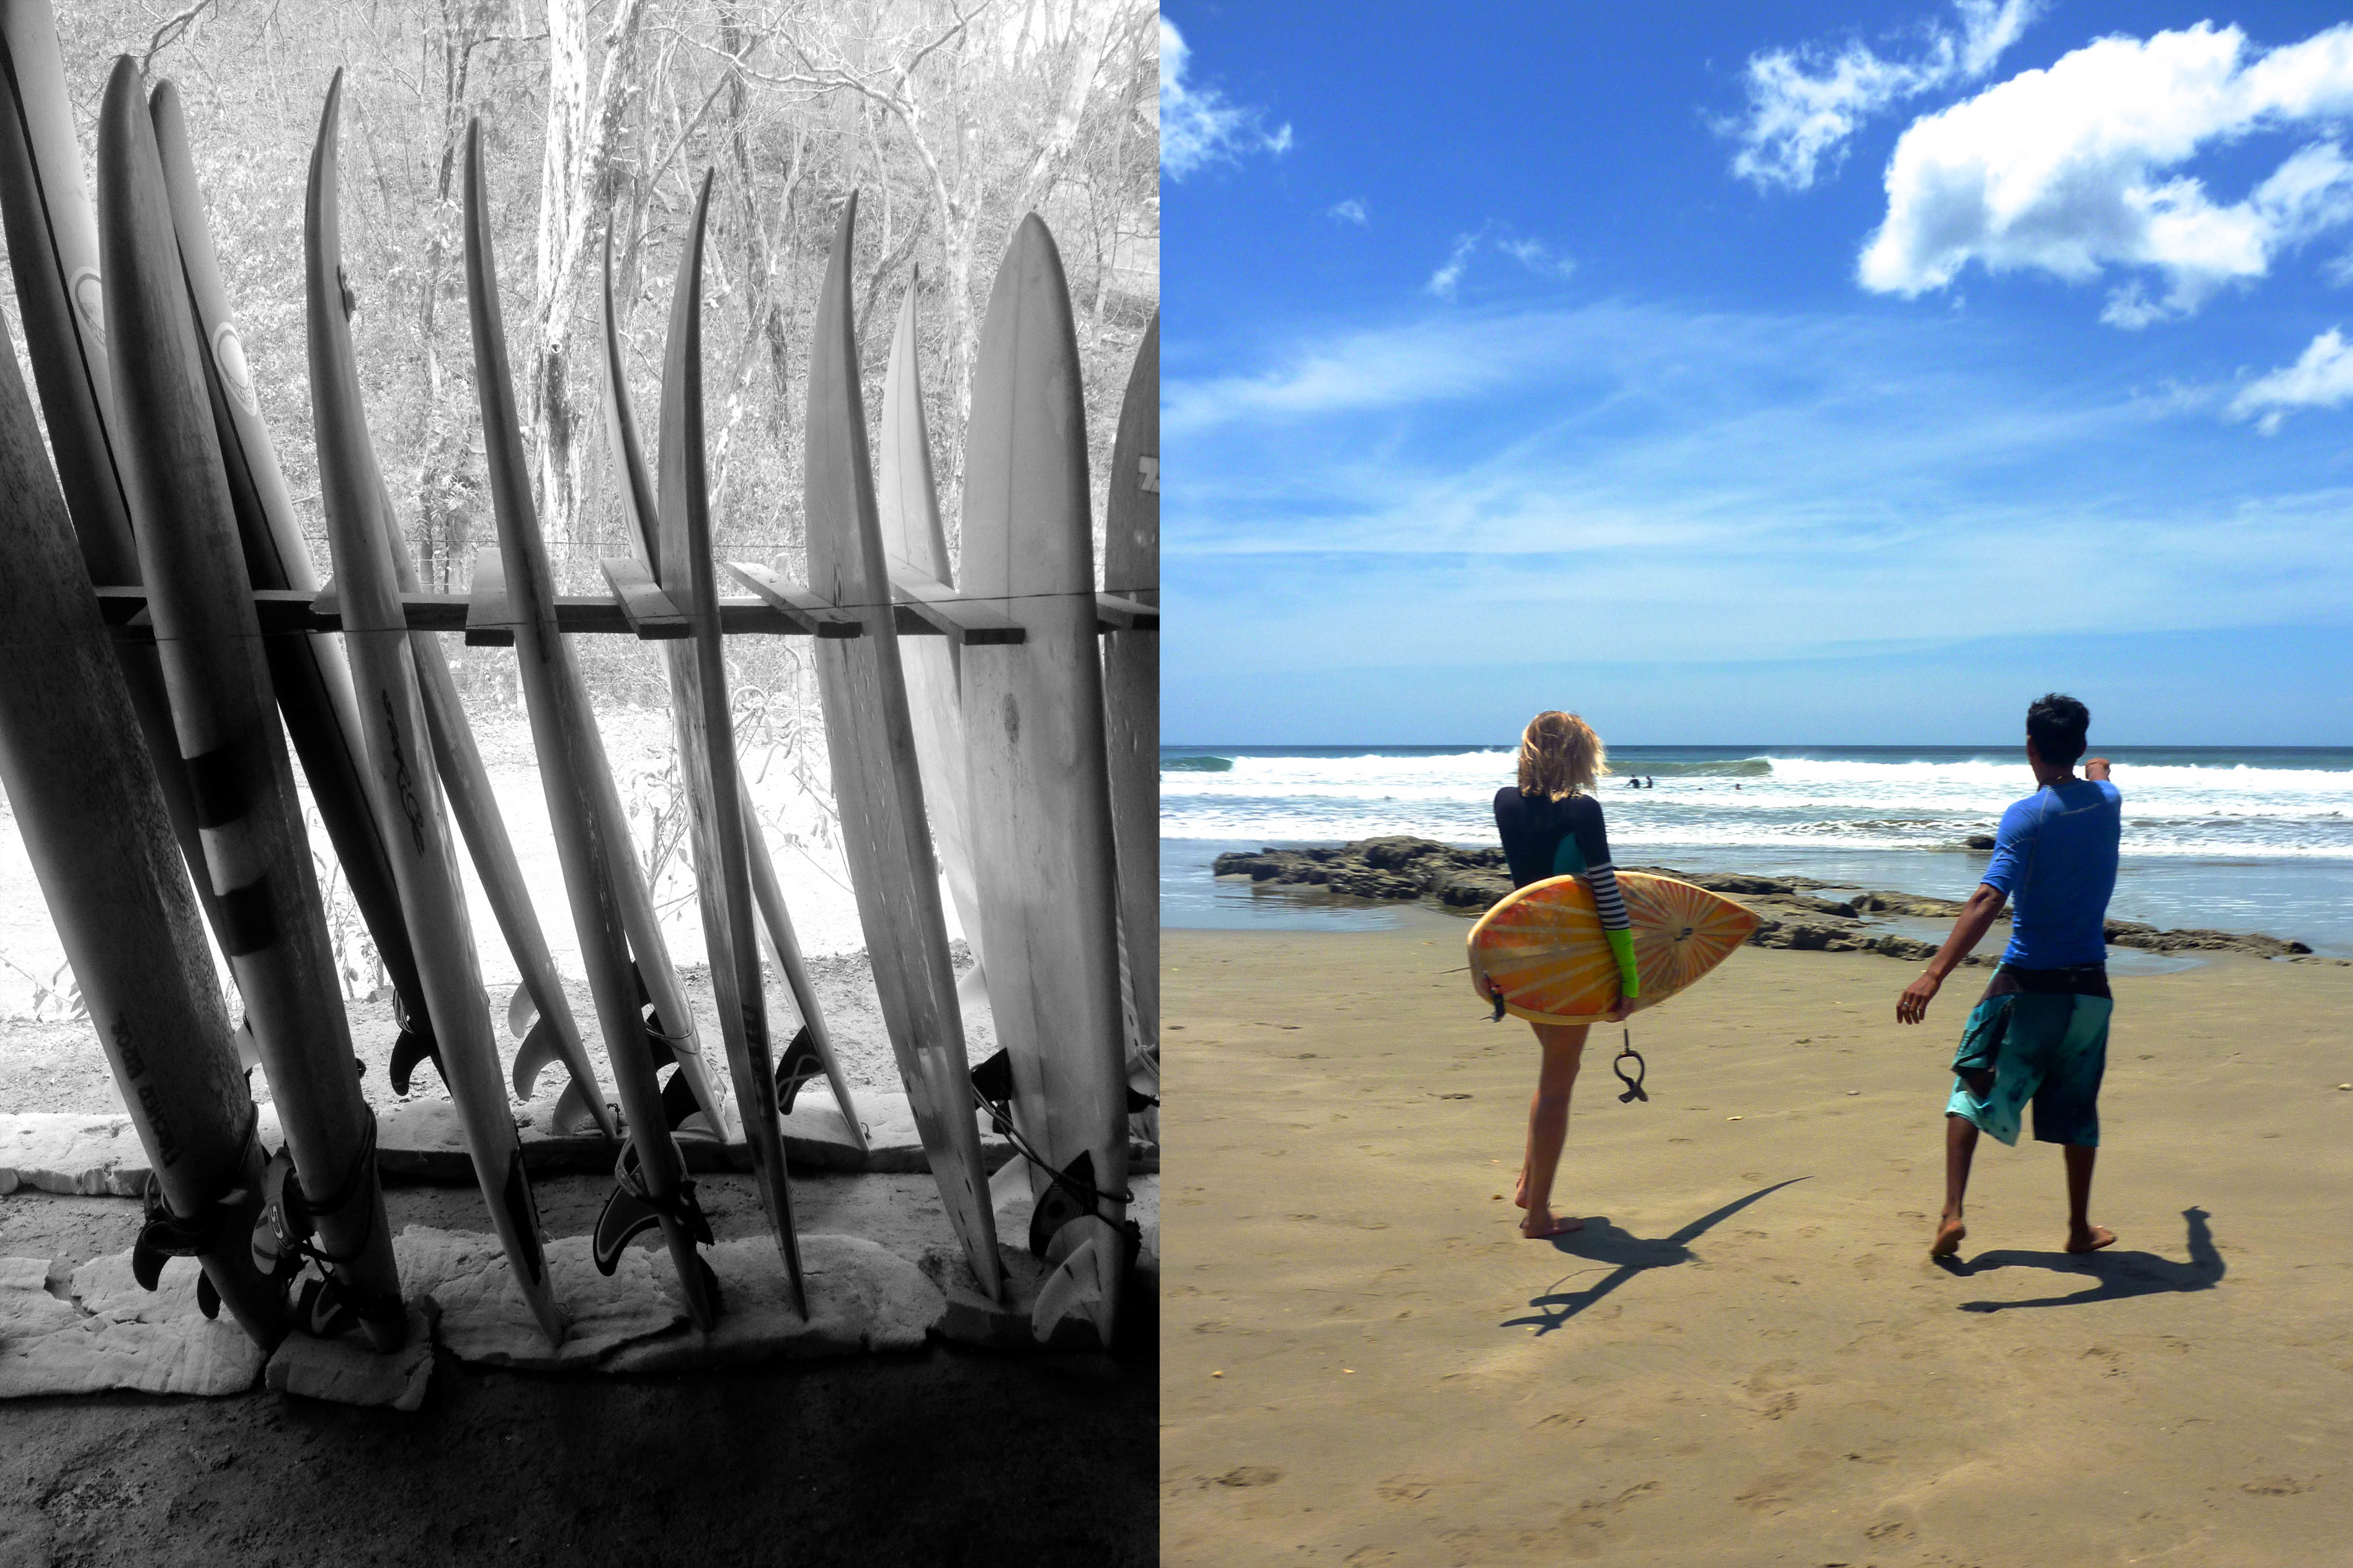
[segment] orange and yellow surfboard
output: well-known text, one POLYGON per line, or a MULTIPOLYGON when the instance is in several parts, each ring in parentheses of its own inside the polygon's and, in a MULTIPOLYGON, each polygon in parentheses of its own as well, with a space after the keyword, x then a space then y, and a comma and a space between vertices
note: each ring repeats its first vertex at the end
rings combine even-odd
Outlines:
MULTIPOLYGON (((1602 1022, 1620 993, 1617 962, 1603 936, 1590 889, 1579 876, 1565 874, 1520 888, 1487 912, 1468 937, 1472 989, 1491 1004, 1499 991, 1509 1013, 1536 1022, 1572 1024, 1602 1022)), ((1731 899, 1676 879, 1640 873, 1619 873, 1617 879, 1630 914, 1641 990, 1635 1011, 1651 1008, 1683 991, 1718 965, 1757 928, 1757 916, 1731 899)))

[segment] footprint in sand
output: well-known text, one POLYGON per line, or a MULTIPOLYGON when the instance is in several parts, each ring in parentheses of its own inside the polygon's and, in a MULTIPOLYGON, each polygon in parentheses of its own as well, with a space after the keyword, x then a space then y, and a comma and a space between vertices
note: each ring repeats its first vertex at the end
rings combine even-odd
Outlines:
POLYGON ((2293 1477, 2279 1477, 2250 1481, 2242 1484, 2241 1489, 2251 1494, 2264 1496, 2281 1496, 2296 1495, 2309 1489, 2293 1477))
POLYGON ((1250 1488, 1270 1485, 1281 1479, 1282 1471, 1269 1467, 1246 1465, 1238 1467, 1215 1478, 1215 1484, 1230 1488, 1250 1488))

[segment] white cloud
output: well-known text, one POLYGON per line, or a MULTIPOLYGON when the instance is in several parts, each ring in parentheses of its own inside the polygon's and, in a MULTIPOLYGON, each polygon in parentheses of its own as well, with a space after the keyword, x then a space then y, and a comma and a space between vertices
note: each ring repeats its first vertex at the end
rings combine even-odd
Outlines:
POLYGON ((1325 215, 1339 220, 1350 222, 1361 227, 1367 226, 1369 220, 1367 208, 1360 198, 1349 198, 1339 202, 1325 209, 1325 215))
POLYGON ((1524 317, 1486 318, 1444 313, 1415 323, 1340 336, 1314 343, 1261 373, 1163 382, 1162 425, 1181 437, 1236 426, 1274 426, 1335 416, 1375 413, 1473 396, 1552 363, 1560 350, 1554 333, 1533 329, 1524 317))
POLYGON ((1459 281, 1481 239, 1477 233, 1458 237, 1447 260, 1431 276, 1425 286, 1430 293, 1451 301, 1455 297, 1459 281))
POLYGON ((2042 0, 1955 0, 1961 28, 1930 25, 1926 53, 1913 59, 1886 58, 1857 40, 1832 56, 1817 46, 1777 49, 1751 58, 1746 70, 1750 109, 1746 119, 1721 126, 1740 143, 1732 171, 1760 187, 1808 188, 1827 162, 1833 169, 1842 161, 1847 143, 1862 122, 1899 102, 1959 80, 1981 79, 2037 15, 2042 0))
POLYGON ((2023 337, 1952 323, 1942 312, 1891 316, 1701 313, 1606 300, 1572 308, 1432 310, 1386 326, 1306 335, 1216 378, 1170 380, 1163 406, 1187 482, 1167 520, 1191 571, 1222 588, 1198 606, 1211 630, 1187 641, 1190 665, 1248 679, 1251 664, 1347 668, 1365 661, 1363 626, 1383 625, 1382 660, 1442 665, 1525 661, 1527 626, 1576 621, 1577 646, 1659 662, 1806 655, 1859 641, 2043 635, 2060 623, 2091 633, 2342 621, 2353 596, 2353 500, 2324 449, 2231 440, 2204 389, 2178 389, 2188 420, 2026 356, 2023 337), (1330 594, 1335 561, 1345 562, 1348 592, 1330 594))
POLYGON ((2200 153, 2259 132, 2327 126, 2353 112, 2353 24, 2264 53, 2251 50, 2240 30, 2203 24, 2147 38, 2106 37, 1914 122, 1900 138, 1886 172, 1887 217, 1863 247, 1857 271, 1864 288, 1912 297, 1947 285, 1973 260, 1990 271, 2032 270, 2083 282, 2116 266, 2154 275, 2126 280, 2112 290, 2102 319, 2126 329, 2195 312, 2219 287, 2263 276, 2280 251, 2353 220, 2353 167, 2336 141, 2320 136, 2293 154, 2239 202, 2219 204, 2182 166, 2200 153))
POLYGON ((2265 435, 2275 433, 2286 411, 2297 408, 2337 408, 2353 399, 2353 344, 2348 344, 2337 328, 2316 336, 2294 365, 2276 369, 2249 384, 2234 397, 2227 411, 2229 418, 2242 419, 2259 414, 2258 427, 2265 435))
POLYGON ((1262 111, 1229 102, 1215 87, 1188 86, 1185 80, 1189 51, 1177 28, 1164 17, 1161 21, 1159 104, 1162 141, 1161 160, 1164 175, 1176 181, 1213 162, 1235 159, 1252 151, 1280 154, 1292 145, 1292 127, 1286 122, 1270 134, 1261 128, 1262 111))
POLYGON ((1567 278, 1574 273, 1577 265, 1572 258, 1556 255, 1542 241, 1524 238, 1509 238, 1499 242, 1498 248, 1531 271, 1538 274, 1567 278))

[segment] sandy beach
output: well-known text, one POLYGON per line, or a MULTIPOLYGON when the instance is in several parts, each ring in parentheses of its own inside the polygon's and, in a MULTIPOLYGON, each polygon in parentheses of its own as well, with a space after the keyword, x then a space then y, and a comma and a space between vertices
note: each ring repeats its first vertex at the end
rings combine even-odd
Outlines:
POLYGON ((1894 1003, 1919 966, 1881 955, 1744 949, 1689 994, 1635 1022, 1652 1100, 1621 1105, 1608 1068, 1616 1033, 1595 1031, 1554 1202, 1586 1227, 1554 1243, 1520 1240, 1510 1199, 1536 1056, 1525 1024, 1489 1024, 1461 975, 1463 920, 1409 907, 1398 930, 1345 933, 1170 931, 1164 938, 1167 1118, 1160 1481, 1162 1561, 1174 1564, 1544 1563, 1877 1564, 2313 1563, 2339 1557, 2353 1483, 2353 1244, 2342 1222, 2353 1180, 2353 967, 2225 956, 2178 973, 2118 978, 2094 1217, 2120 1238, 2107 1254, 2065 1255, 2060 1158, 2051 1147, 1981 1145, 1957 1267, 1925 1255, 1941 1190, 1945 1065, 1986 970, 1957 972, 1921 1028, 1901 1029, 1894 1003))

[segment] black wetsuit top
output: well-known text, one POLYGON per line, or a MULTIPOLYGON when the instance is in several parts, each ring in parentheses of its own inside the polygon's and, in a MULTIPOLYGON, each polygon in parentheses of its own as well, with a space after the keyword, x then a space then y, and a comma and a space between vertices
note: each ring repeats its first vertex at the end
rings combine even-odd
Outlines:
POLYGON ((1556 800, 1525 795, 1515 786, 1506 786, 1496 793, 1493 808, 1498 829, 1515 887, 1557 875, 1588 873, 1594 867, 1612 867, 1600 804, 1593 796, 1579 793, 1556 800))

